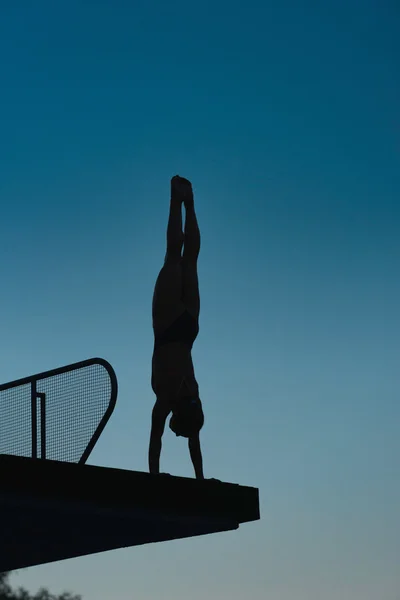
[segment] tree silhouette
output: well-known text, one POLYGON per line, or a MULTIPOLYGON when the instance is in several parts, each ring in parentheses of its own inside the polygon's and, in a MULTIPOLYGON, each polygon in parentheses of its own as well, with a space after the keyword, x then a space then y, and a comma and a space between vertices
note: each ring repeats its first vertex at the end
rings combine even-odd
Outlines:
POLYGON ((0 600, 82 600, 80 595, 73 595, 67 592, 60 595, 51 594, 47 589, 41 588, 36 594, 32 595, 26 590, 21 587, 15 590, 13 590, 9 583, 9 579, 11 572, 2 572, 0 575, 0 600))

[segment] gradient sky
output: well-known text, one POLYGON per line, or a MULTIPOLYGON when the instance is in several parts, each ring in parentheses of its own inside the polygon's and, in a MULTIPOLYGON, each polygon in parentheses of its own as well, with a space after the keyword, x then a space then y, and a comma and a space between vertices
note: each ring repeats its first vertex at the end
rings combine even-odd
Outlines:
MULTIPOLYGON (((209 599, 222 600, 396 600, 400 598, 399 370, 400 152, 399 3, 374 0, 204 2, 136 0, 21 0, 1 3, 0 16, 1 137, 0 148, 2 331, 0 378, 3 382, 94 356, 109 360, 117 372, 120 390, 116 411, 91 457, 92 464, 146 471, 150 412, 154 398, 149 382, 152 347, 151 300, 154 282, 164 257, 170 177, 177 173, 192 180, 203 239, 199 268, 202 299, 201 330, 194 348, 194 360, 206 417, 202 438, 206 476, 260 488, 262 520, 231 533, 121 550, 28 569, 13 577, 13 583, 35 590, 42 584, 56 592, 68 588, 91 600, 209 599)), ((177 475, 193 476, 185 443, 166 433, 161 469, 177 475)))

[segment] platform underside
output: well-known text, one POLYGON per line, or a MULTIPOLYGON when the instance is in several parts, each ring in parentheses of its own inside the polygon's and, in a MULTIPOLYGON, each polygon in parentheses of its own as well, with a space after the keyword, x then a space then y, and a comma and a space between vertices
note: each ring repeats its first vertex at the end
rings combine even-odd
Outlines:
POLYGON ((183 538, 237 529, 241 523, 259 519, 258 489, 209 480, 203 481, 178 477, 156 476, 145 473, 93 466, 0 455, 0 515, 2 527, 0 539, 0 572, 131 546, 183 538))

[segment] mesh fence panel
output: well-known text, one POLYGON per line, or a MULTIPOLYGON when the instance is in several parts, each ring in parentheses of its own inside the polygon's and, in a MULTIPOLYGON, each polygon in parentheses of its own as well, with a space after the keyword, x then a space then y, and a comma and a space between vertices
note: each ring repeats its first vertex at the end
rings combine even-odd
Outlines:
MULTIPOLYGON (((37 394, 44 394, 44 400, 36 399, 37 415, 37 456, 41 458, 42 417, 45 416, 45 439, 47 459, 71 462, 79 462, 111 403, 113 394, 112 383, 109 372, 102 364, 96 363, 63 372, 60 368, 57 374, 41 378, 31 377, 32 381, 36 380, 37 394), (46 408, 43 416, 43 404, 46 408)), ((31 408, 32 384, 28 383, 0 391, 0 453, 24 456, 32 456, 32 413, 31 408)))
POLYGON ((21 456, 31 456, 32 451, 31 432, 31 384, 5 390, 0 392, 0 453, 11 454, 21 456))

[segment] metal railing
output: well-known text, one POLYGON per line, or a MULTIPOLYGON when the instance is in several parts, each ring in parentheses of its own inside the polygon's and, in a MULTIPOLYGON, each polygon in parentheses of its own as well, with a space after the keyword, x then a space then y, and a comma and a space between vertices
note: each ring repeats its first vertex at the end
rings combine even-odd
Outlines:
POLYGON ((100 358, 93 358, 0 385, 0 454, 10 454, 71 462, 85 463, 104 429, 116 405, 118 387, 115 372, 108 362, 100 358))

